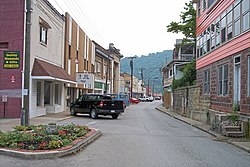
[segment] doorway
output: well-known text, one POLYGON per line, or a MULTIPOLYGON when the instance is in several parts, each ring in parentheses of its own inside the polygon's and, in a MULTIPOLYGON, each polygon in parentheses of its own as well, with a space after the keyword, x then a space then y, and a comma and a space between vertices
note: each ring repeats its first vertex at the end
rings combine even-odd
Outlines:
POLYGON ((237 109, 239 112, 240 106, 240 99, 241 91, 240 93, 241 85, 241 73, 240 62, 241 64, 240 58, 240 54, 238 57, 237 55, 234 59, 234 102, 233 106, 234 104, 234 109, 237 109))

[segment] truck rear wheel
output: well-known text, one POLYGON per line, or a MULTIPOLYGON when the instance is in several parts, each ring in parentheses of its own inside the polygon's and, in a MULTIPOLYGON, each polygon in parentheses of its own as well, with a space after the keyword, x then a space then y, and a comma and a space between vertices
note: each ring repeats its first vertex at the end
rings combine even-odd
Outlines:
POLYGON ((76 116, 75 108, 73 107, 70 108, 70 113, 72 116, 76 116))
POLYGON ((96 110, 97 109, 91 109, 90 115, 92 119, 94 119, 98 118, 98 116, 96 110))
POLYGON ((114 119, 117 119, 118 118, 118 114, 114 114, 116 115, 112 115, 113 120, 114 119))

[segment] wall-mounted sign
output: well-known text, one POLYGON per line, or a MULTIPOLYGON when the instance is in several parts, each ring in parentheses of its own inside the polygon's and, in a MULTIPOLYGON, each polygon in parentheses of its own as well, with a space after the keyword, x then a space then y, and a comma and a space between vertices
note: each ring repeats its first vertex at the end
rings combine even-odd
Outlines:
POLYGON ((9 100, 8 99, 7 95, 2 95, 2 102, 5 103, 9 100))
POLYGON ((85 88, 94 89, 94 74, 87 73, 83 73, 79 72, 77 73, 76 74, 76 79, 77 83, 81 84, 85 84, 85 88))
POLYGON ((15 83, 15 76, 11 76, 11 83, 15 83))
POLYGON ((18 69, 20 66, 20 52, 18 51, 4 51, 4 68, 7 69, 18 69))

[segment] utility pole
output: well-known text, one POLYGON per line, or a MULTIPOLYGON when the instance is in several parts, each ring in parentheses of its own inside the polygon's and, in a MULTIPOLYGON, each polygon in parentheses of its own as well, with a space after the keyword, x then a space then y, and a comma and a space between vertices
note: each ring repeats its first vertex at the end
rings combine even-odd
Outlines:
MULTIPOLYGON (((24 120, 23 122, 25 126, 28 126, 30 122, 29 117, 29 105, 30 89, 29 91, 30 83, 30 35, 31 17, 31 0, 26 0, 26 25, 25 42, 25 58, 23 66, 25 66, 24 69, 24 90, 27 90, 28 94, 23 97, 24 101, 23 106, 24 104, 22 111, 22 118, 24 115, 24 120)), ((24 93, 23 91, 22 94, 24 93)))
POLYGON ((140 68, 141 72, 142 86, 141 84, 142 88, 142 93, 143 91, 144 86, 143 75, 143 70, 146 68, 140 68))
POLYGON ((149 77, 148 80, 148 87, 147 96, 149 96, 149 77))
POLYGON ((110 56, 108 54, 108 59, 107 60, 108 62, 107 61, 106 74, 105 87, 105 91, 104 94, 105 94, 109 93, 107 92, 107 88, 108 84, 107 85, 108 77, 108 73, 110 64, 109 63, 110 63, 109 58, 110 60, 110 56))
POLYGON ((137 58, 135 56, 133 57, 129 57, 130 61, 131 73, 131 91, 130 89, 131 94, 130 96, 132 99, 133 95, 132 97, 133 91, 133 59, 137 58))

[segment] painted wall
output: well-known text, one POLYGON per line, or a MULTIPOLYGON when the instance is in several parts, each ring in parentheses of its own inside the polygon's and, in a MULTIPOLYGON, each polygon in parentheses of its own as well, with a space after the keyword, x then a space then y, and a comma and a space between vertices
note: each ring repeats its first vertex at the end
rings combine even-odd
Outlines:
MULTIPOLYGON (((64 17, 54 10, 47 1, 41 0, 36 0, 31 3, 33 10, 31 14, 31 33, 30 68, 30 72, 32 71, 35 58, 41 59, 49 63, 53 64, 62 68, 64 68, 64 40, 65 24, 64 17), (51 28, 48 29, 48 33, 47 38, 48 38, 47 45, 42 44, 40 41, 40 25, 41 19, 47 22, 51 28)), ((42 106, 37 106, 37 82, 42 82, 42 89, 44 86, 44 80, 36 80, 32 79, 30 87, 31 92, 30 101, 30 117, 34 117, 47 114, 45 113, 53 113, 60 112, 64 110, 64 102, 59 103, 61 105, 54 104, 54 87, 55 83, 60 85, 59 91, 64 93, 63 83, 59 82, 52 81, 51 86, 51 93, 52 91, 51 98, 52 100, 50 106, 45 106, 42 99, 42 106)), ((44 88, 41 91, 41 97, 44 98, 44 88)), ((65 96, 61 95, 61 101, 63 101, 64 97, 65 96)))

